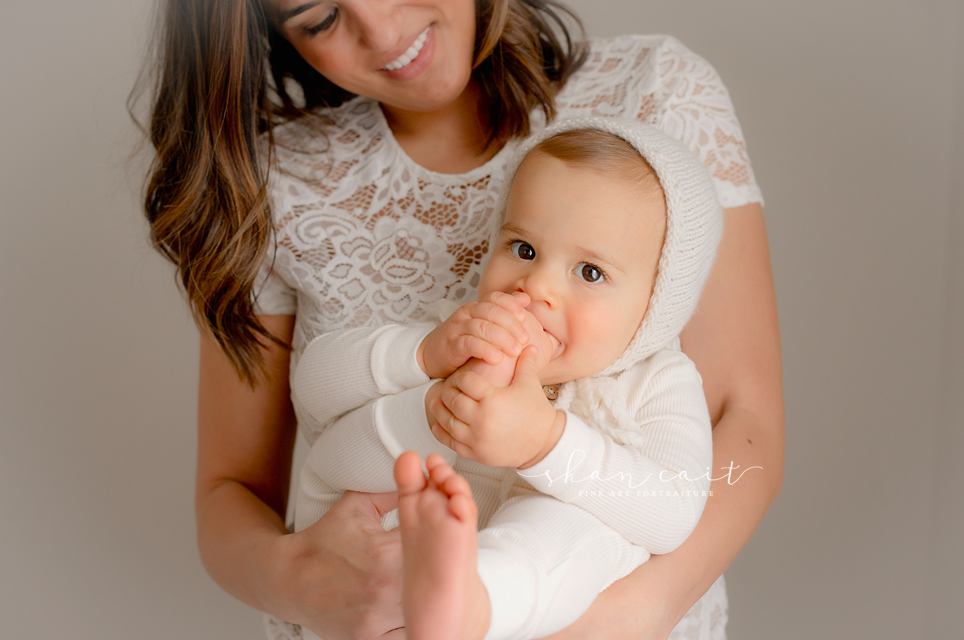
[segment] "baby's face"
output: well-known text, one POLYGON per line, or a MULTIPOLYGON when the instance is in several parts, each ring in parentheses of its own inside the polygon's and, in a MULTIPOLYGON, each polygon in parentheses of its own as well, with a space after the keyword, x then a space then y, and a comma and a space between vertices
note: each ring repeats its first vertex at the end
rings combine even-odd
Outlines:
POLYGON ((528 309, 560 345, 541 375, 543 384, 554 384, 581 378, 605 369, 621 354, 632 339, 646 311, 654 282, 665 229, 665 202, 660 189, 647 190, 631 181, 570 164, 536 151, 526 158, 516 175, 508 197, 504 223, 478 287, 480 297, 494 291, 513 292, 522 290, 532 298, 528 309))

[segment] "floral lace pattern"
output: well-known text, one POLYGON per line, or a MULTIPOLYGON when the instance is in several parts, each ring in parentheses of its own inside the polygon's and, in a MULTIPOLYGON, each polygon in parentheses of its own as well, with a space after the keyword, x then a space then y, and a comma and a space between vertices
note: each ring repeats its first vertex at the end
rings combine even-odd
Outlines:
MULTIPOLYGON (((318 131, 299 121, 275 129, 276 153, 271 173, 270 199, 275 221, 276 249, 265 262, 257 288, 256 312, 264 314, 296 314, 291 370, 309 341, 317 335, 340 329, 422 321, 429 305, 443 297, 459 304, 473 298, 495 223, 495 209, 506 166, 517 144, 512 141, 481 167, 464 174, 440 174, 425 169, 410 159, 396 142, 377 102, 361 96, 328 113, 332 125, 325 127, 327 148, 309 149, 319 144, 318 131)), ((627 36, 591 42, 589 59, 557 96, 558 118, 593 116, 633 118, 659 126, 691 148, 709 168, 724 208, 763 201, 753 176, 742 133, 728 94, 714 68, 669 36, 627 36)), ((671 638, 725 638, 726 600, 722 576, 681 622, 671 638)), ((272 619, 268 634, 275 640, 300 639, 298 627, 272 619)), ((311 421, 299 416, 300 427, 310 442, 317 436, 311 421)), ((535 130, 545 125, 540 111, 532 117, 535 130)))

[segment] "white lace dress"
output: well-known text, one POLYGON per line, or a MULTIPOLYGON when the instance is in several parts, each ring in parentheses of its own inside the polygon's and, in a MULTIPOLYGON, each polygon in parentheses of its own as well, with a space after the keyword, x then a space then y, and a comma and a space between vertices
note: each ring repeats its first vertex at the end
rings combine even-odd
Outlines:
MULTIPOLYGON (((464 174, 442 174, 426 170, 410 159, 396 142, 377 103, 361 96, 329 112, 333 123, 325 141, 318 141, 316 132, 298 121, 276 128, 277 151, 271 178, 271 204, 275 222, 276 250, 268 257, 256 289, 258 314, 296 314, 291 365, 293 372, 305 347, 315 336, 337 330, 423 321, 427 305, 443 297, 458 303, 473 300, 487 250, 496 203, 507 163, 517 145, 512 141, 484 165, 464 174)), ((724 209, 762 201, 729 96, 713 67, 669 36, 627 36, 604 40, 592 40, 588 60, 556 98, 559 119, 586 115, 635 118, 658 126, 693 149, 709 168, 724 209)), ((725 582, 722 575, 674 629, 670 640, 724 640, 727 615, 725 582)), ((508 475, 460 458, 454 467, 469 479, 479 506, 481 525, 511 487, 504 486, 508 475)), ((270 640, 302 640, 300 628, 269 616, 265 621, 270 640)), ((305 415, 298 415, 299 429, 310 444, 323 428, 305 415)), ((532 117, 535 130, 544 126, 541 112, 532 117)))

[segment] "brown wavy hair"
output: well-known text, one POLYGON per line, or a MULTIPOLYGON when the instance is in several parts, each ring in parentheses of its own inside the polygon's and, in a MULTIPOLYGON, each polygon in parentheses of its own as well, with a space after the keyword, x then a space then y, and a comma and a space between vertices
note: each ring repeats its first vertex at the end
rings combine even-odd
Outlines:
MULTIPOLYGON (((354 97, 316 72, 280 34, 258 0, 162 0, 159 17, 160 24, 153 60, 147 71, 152 101, 147 134, 156 152, 147 180, 144 203, 152 244, 175 265, 197 324, 215 339, 243 379, 253 386, 265 371, 261 347, 272 342, 286 346, 264 328, 255 315, 259 265, 272 258, 273 226, 265 187, 274 145, 272 127, 287 120, 311 118, 323 126, 325 110, 354 97), (299 87, 294 97, 289 89, 291 81, 299 87)), ((476 0, 476 46, 473 76, 481 90, 491 143, 529 134, 529 112, 539 107, 550 121, 555 114, 554 95, 586 58, 583 25, 570 10, 553 0, 476 0), (578 29, 579 39, 573 39, 567 21, 578 29)))

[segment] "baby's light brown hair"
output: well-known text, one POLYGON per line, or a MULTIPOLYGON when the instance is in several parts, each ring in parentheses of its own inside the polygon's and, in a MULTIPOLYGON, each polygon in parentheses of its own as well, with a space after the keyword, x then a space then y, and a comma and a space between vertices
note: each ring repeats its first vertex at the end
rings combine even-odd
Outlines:
POLYGON ((585 129, 561 132, 543 141, 533 148, 532 152, 541 152, 570 164, 580 166, 609 175, 615 174, 628 180, 635 180, 644 192, 649 193, 655 191, 662 195, 662 189, 657 176, 651 166, 630 143, 620 137, 607 132, 594 129, 585 129))

